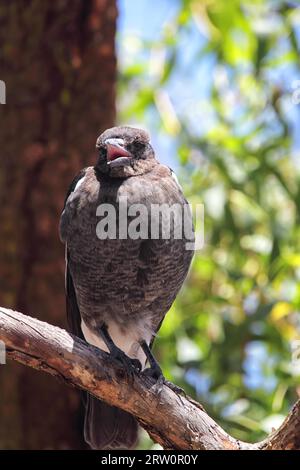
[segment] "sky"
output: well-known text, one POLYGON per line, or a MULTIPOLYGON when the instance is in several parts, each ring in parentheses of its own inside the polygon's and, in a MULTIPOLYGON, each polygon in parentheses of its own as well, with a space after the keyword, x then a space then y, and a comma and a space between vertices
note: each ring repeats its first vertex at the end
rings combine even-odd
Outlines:
POLYGON ((179 2, 176 0, 160 0, 159 4, 159 8, 154 8, 153 1, 145 0, 141 0, 137 1, 133 0, 118 0, 119 15, 118 24, 118 31, 121 33, 130 31, 140 37, 147 39, 153 38, 160 30, 163 23, 171 18, 178 9, 179 2))

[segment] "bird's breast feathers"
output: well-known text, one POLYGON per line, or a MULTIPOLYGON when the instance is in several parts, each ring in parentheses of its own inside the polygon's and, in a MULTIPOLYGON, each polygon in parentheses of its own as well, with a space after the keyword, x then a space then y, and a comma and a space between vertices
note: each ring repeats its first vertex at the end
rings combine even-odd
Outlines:
POLYGON ((137 204, 143 204, 149 211, 152 205, 168 204, 170 206, 174 204, 178 204, 183 205, 187 203, 183 195, 182 190, 173 171, 163 165, 157 164, 152 171, 145 174, 124 179, 109 179, 102 176, 98 176, 93 167, 87 168, 82 176, 76 179, 76 184, 74 184, 66 201, 65 208, 62 214, 60 224, 60 236, 63 241, 68 240, 68 235, 73 236, 72 229, 76 231, 84 224, 90 225, 98 222, 97 215, 97 208, 102 204, 111 204, 117 207, 120 202, 126 203, 128 207, 137 204))

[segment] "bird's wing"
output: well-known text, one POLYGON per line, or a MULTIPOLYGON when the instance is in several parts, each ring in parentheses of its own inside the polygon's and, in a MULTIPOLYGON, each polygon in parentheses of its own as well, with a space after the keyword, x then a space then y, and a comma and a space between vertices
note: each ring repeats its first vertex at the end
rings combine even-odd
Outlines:
MULTIPOLYGON (((146 266, 156 265, 156 275, 157 279, 152 279, 152 283, 156 286, 157 297, 149 307, 148 305, 149 310, 157 313, 153 315, 153 335, 149 346, 152 347, 154 339, 162 324, 166 314, 171 307, 188 273, 194 252, 186 249, 185 244, 194 240, 194 236, 190 239, 185 239, 185 232, 184 234, 184 240, 175 239, 170 246, 168 240, 160 239, 151 239, 150 235, 148 240, 144 240, 141 245, 140 256, 145 262, 146 266), (168 266, 171 275, 166 271, 164 271, 164 266, 168 266)), ((182 189, 175 174, 171 168, 161 165, 158 169, 162 188, 167 193, 167 197, 158 191, 153 191, 154 195, 162 200, 167 200, 170 205, 179 203, 181 205, 188 204, 183 194, 182 189)), ((184 221, 190 226, 190 233, 194 233, 192 214, 190 214, 190 218, 184 221)))
POLYGON ((68 267, 68 253, 66 259, 66 287, 65 285, 66 293, 66 305, 67 319, 70 332, 84 340, 84 337, 81 328, 81 318, 76 296, 76 292, 75 291, 72 277, 70 271, 68 267))
MULTIPOLYGON (((150 281, 154 288, 155 292, 155 297, 151 303, 147 305, 147 310, 152 313, 152 330, 154 334, 150 343, 151 348, 156 335, 160 328, 166 314, 168 312, 177 296, 180 289, 188 273, 193 255, 192 251, 185 250, 181 240, 174 240, 171 248, 167 240, 149 240, 143 241, 143 247, 142 251, 147 254, 147 258, 143 256, 146 266, 148 265, 147 273, 153 271, 150 281), (167 264, 169 270, 164 269, 167 264)), ((137 285, 142 285, 138 276, 137 281, 137 285)))
POLYGON ((76 188, 80 185, 84 178, 88 169, 88 167, 81 170, 78 175, 74 178, 67 192, 66 197, 64 203, 64 207, 61 215, 59 227, 59 232, 60 238, 62 242, 67 243, 67 237, 69 225, 73 214, 70 205, 67 204, 69 198, 74 192, 76 188))
MULTIPOLYGON (((70 332, 74 334, 84 340, 84 337, 81 328, 81 318, 72 277, 70 271, 68 264, 69 259, 69 255, 66 237, 67 229, 65 220, 69 218, 64 217, 64 221, 61 216, 60 229, 60 235, 61 239, 65 242, 66 246, 66 250, 65 263, 66 261, 65 280, 66 304, 67 319, 70 332)), ((66 209, 66 204, 69 197, 74 191, 76 187, 84 177, 87 169, 85 168, 75 177, 70 186, 67 193, 64 203, 63 215, 66 209)))

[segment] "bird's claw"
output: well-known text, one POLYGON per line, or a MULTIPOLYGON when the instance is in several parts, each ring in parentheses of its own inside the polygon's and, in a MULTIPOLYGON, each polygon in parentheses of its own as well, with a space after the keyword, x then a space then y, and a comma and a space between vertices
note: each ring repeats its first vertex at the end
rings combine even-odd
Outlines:
POLYGON ((165 385, 169 388, 176 394, 177 394, 179 399, 182 404, 184 404, 182 397, 187 398, 187 395, 185 391, 180 387, 176 385, 169 381, 165 380, 165 385))
POLYGON ((157 367, 153 367, 143 370, 141 374, 145 376, 150 377, 156 380, 155 385, 154 383, 153 388, 154 386, 158 395, 160 394, 164 385, 165 385, 178 395, 179 395, 180 400, 182 401, 181 396, 185 397, 187 396, 184 390, 180 387, 167 380, 166 379, 163 374, 162 371, 158 365, 157 367))
POLYGON ((187 395, 186 392, 180 387, 176 385, 169 381, 165 380, 165 385, 177 394, 185 397, 186 399, 187 395))
POLYGON ((161 393, 163 386, 165 382, 165 378, 160 367, 158 365, 148 368, 144 369, 141 374, 147 377, 149 377, 155 380, 155 385, 154 383, 153 388, 155 388, 156 392, 159 395, 161 393))
POLYGON ((157 365, 147 368, 142 371, 142 375, 153 378, 154 379, 157 381, 161 379, 161 378, 165 379, 164 378, 161 368, 157 365))
POLYGON ((121 349, 117 348, 113 353, 112 355, 116 361, 117 360, 120 363, 122 367, 130 378, 133 379, 135 373, 139 373, 141 371, 142 367, 142 366, 139 360, 131 358, 124 353, 121 349))
POLYGON ((134 358, 130 358, 132 364, 137 373, 140 373, 142 369, 142 365, 140 361, 139 360, 134 358))

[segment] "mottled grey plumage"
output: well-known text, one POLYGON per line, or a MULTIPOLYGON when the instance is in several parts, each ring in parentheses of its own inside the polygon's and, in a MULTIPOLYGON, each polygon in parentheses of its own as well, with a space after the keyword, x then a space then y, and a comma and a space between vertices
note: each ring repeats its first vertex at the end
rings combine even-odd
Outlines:
MULTIPOLYGON (((192 257, 192 251, 186 249, 186 238, 174 239, 174 226, 172 226, 170 239, 130 239, 100 240, 95 233, 100 218, 95 215, 99 204, 110 203, 118 209, 119 197, 127 197, 128 207, 134 204, 144 204, 150 210, 151 204, 185 205, 186 201, 169 168, 160 164, 156 159, 147 134, 143 131, 127 127, 117 127, 105 131, 97 140, 99 155, 97 164, 82 171, 71 186, 61 218, 60 227, 61 239, 66 243, 67 259, 66 287, 67 291, 67 309, 72 331, 79 336, 83 336, 92 344, 107 349, 99 333, 104 322, 115 344, 130 357, 139 359, 144 367, 146 359, 138 341, 144 340, 150 345, 166 313, 172 304, 186 276, 192 257)), ((92 447, 128 447, 133 446, 137 437, 135 420, 129 415, 89 397, 85 425, 85 437, 92 447)))

